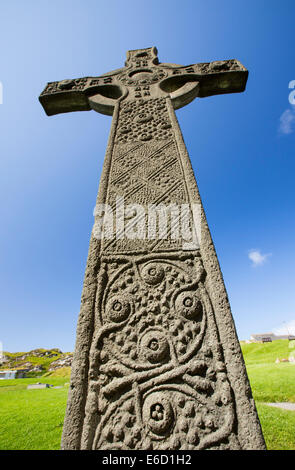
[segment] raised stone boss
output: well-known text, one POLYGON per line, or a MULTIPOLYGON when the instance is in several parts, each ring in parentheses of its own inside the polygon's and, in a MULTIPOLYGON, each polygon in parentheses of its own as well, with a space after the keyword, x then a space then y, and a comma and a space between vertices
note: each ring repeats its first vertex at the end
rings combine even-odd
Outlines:
MULTIPOLYGON (((92 232, 84 283, 70 387, 62 440, 62 449, 160 449, 266 449, 239 345, 221 272, 205 216, 191 164, 174 111, 199 97, 244 91, 249 72, 236 59, 184 66, 159 63, 156 47, 128 51, 125 67, 97 77, 88 77, 48 83, 39 99, 48 115, 74 111, 92 110, 113 116, 112 125, 96 204, 106 204, 115 210, 119 200, 146 208, 152 204, 201 206, 200 245, 183 250, 182 240, 174 237, 147 239, 126 238, 122 229, 117 227, 115 237, 100 239, 92 232)), ((133 221, 144 226, 147 222, 139 210, 133 221)))

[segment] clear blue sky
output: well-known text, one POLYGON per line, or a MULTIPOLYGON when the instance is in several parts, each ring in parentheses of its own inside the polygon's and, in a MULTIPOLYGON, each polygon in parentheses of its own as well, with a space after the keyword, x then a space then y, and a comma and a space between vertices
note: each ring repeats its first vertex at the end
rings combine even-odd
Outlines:
POLYGON ((1 140, 0 198, 1 202, 0 340, 7 351, 24 351, 39 347, 58 347, 65 351, 73 350, 84 272, 93 220, 92 215, 111 122, 111 118, 91 111, 47 117, 37 99, 47 82, 90 75, 98 75, 123 66, 127 50, 157 45, 160 61, 182 64, 237 58, 250 70, 246 93, 211 97, 196 101, 176 112, 191 158, 225 280, 239 337, 246 340, 252 332, 266 332, 287 325, 295 328, 294 271, 294 234, 295 106, 289 103, 289 82, 295 79, 294 54, 294 27, 295 7, 293 1, 261 0, 184 0, 114 1, 88 0, 11 0, 1 5, 0 28, 0 80, 3 86, 3 102, 0 106, 1 140))

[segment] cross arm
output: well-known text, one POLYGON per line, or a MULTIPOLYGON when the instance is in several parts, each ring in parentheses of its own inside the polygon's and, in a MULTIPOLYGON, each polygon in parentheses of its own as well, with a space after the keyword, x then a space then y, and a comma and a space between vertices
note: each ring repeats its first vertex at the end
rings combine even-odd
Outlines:
POLYGON ((198 88, 197 97, 205 97, 220 94, 240 92, 245 90, 248 74, 247 69, 236 59, 221 61, 216 61, 209 63, 202 63, 189 65, 184 67, 171 64, 165 64, 169 71, 169 75, 167 79, 163 80, 160 86, 163 90, 171 93, 183 86, 189 82, 198 82, 198 88))
POLYGON ((248 77, 248 71, 236 58, 231 60, 221 61, 217 61, 206 64, 196 64, 196 72, 200 71, 200 88, 199 97, 204 97, 219 94, 241 92, 245 90, 248 77))
POLYGON ((72 79, 53 82, 49 82, 39 97, 39 100, 48 116, 75 111, 86 111, 94 109, 103 114, 112 115, 114 106, 116 101, 122 94, 122 90, 117 84, 114 75, 120 71, 120 70, 112 75, 105 75, 98 77, 87 77, 76 79, 72 79), (89 99, 95 95, 95 100, 89 99))

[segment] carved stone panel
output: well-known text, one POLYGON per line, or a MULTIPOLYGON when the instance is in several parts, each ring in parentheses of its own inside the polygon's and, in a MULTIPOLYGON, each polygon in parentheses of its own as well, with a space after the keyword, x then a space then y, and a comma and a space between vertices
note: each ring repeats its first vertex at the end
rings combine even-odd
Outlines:
POLYGON ((145 238, 140 240, 134 240, 124 236, 120 237, 114 230, 114 238, 102 240, 102 252, 126 252, 163 251, 163 249, 174 250, 181 249, 181 240, 171 237, 172 224, 171 215, 167 210, 167 238, 160 238, 150 239, 148 231, 148 209, 150 205, 158 206, 163 204, 168 208, 173 204, 180 209, 181 205, 190 203, 183 171, 182 164, 167 107, 167 100, 163 98, 121 102, 113 150, 106 202, 115 213, 118 198, 124 198, 124 205, 133 204, 139 204, 145 213, 135 215, 132 219, 133 224, 143 224, 144 228, 145 238))
POLYGON ((96 331, 92 341, 89 380, 89 406, 84 420, 83 443, 84 448, 103 449, 154 449, 165 450, 169 449, 240 448, 235 429, 236 416, 232 390, 227 377, 222 348, 218 341, 213 309, 204 284, 205 274, 199 252, 186 254, 176 252, 172 255, 162 254, 142 257, 104 258, 98 277, 99 291, 96 301, 96 331))

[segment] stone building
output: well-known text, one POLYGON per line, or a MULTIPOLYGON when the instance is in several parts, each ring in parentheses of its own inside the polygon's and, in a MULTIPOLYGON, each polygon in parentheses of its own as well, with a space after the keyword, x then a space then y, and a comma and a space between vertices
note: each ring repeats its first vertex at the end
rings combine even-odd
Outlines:
POLYGON ((250 340, 252 342, 271 342, 277 340, 295 340, 295 336, 293 335, 275 335, 274 333, 270 332, 271 333, 253 334, 251 335, 250 340))
POLYGON ((0 370, 0 380, 3 379, 9 379, 24 378, 26 374, 27 371, 28 373, 28 369, 17 369, 13 370, 0 370))

